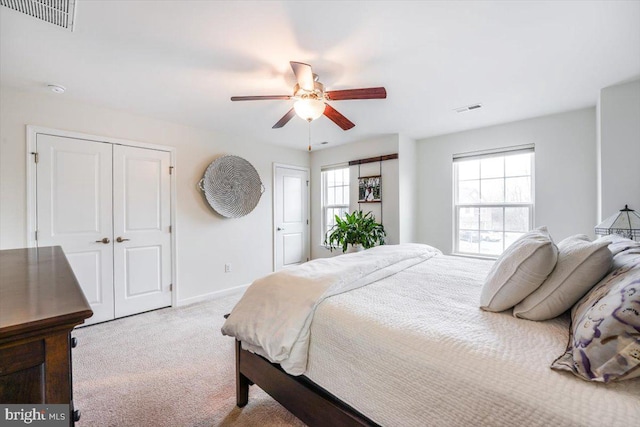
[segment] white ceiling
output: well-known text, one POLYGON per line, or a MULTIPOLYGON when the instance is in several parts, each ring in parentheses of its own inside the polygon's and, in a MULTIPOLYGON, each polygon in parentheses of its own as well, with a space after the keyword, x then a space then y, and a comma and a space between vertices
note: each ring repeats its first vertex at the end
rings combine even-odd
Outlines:
POLYGON ((160 119, 306 150, 308 128, 303 120, 296 118, 277 131, 270 127, 288 111, 293 101, 230 102, 231 95, 261 95, 290 94, 295 81, 288 62, 292 60, 310 63, 328 90, 385 86, 389 97, 385 100, 334 101, 332 105, 357 125, 346 133, 323 116, 310 125, 313 142, 329 141, 331 146, 382 134, 401 133, 415 139, 596 105, 599 89, 640 76, 640 1, 512 1, 410 2, 362 1, 354 2, 218 1, 122 1, 79 0, 74 33, 0 6, 0 84, 44 93, 48 82, 68 87, 64 97, 160 119), (482 109, 460 114, 451 110, 473 103, 483 103, 482 109))

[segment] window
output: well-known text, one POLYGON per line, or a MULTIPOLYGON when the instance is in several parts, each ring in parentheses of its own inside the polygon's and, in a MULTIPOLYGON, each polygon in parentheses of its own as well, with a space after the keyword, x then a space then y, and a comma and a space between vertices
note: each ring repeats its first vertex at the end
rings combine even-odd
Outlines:
POLYGON ((472 155, 464 155, 454 156, 454 216, 455 220, 454 241, 454 253, 469 254, 494 257, 499 255, 519 237, 532 228, 533 222, 533 169, 534 155, 533 146, 505 151, 472 155))
POLYGON ((349 166, 344 166, 322 169, 322 232, 321 241, 324 242, 326 233, 335 225, 335 216, 343 217, 349 210, 349 166))

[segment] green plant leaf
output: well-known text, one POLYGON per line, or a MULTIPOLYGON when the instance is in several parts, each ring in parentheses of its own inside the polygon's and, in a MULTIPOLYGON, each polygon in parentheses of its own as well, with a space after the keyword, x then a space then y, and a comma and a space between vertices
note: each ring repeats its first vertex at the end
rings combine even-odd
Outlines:
POLYGON ((324 243, 332 251, 335 249, 341 248, 343 252, 347 251, 349 245, 361 245, 366 249, 373 247, 377 244, 381 245, 385 244, 386 233, 382 224, 377 223, 374 216, 371 212, 364 213, 363 211, 359 210, 350 213, 345 213, 344 219, 335 215, 336 224, 326 233, 324 243))

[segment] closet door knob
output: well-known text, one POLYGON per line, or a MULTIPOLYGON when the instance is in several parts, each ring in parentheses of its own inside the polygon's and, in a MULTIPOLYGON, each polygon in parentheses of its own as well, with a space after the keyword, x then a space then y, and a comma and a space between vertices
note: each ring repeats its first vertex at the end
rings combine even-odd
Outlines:
POLYGON ((110 239, 106 237, 100 240, 96 240, 96 244, 97 243, 109 244, 110 243, 110 239))
POLYGON ((119 236, 119 237, 116 238, 116 242, 121 243, 125 241, 129 241, 131 239, 125 238, 123 238, 119 236))

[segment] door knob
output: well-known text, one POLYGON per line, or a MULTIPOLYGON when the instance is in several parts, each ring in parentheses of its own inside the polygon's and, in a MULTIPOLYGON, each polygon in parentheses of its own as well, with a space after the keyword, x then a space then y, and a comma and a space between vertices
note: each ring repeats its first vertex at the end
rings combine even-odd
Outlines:
POLYGON ((131 239, 125 238, 123 238, 119 236, 119 237, 116 238, 116 242, 121 243, 125 241, 129 241, 131 239))
POLYGON ((277 231, 283 231, 286 229, 279 227, 277 227, 277 231))
POLYGON ((96 244, 97 243, 109 244, 110 243, 110 239, 106 237, 100 240, 96 240, 96 244))

